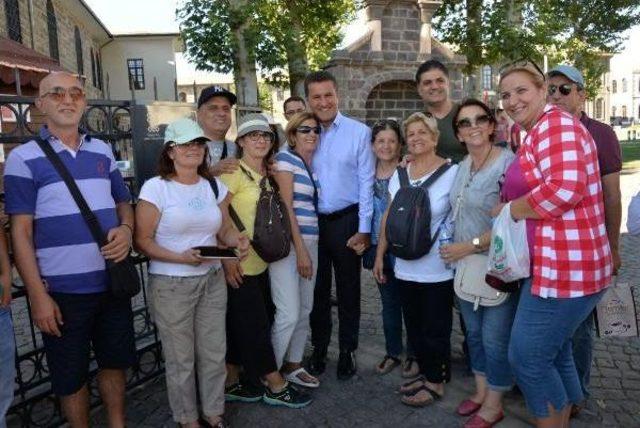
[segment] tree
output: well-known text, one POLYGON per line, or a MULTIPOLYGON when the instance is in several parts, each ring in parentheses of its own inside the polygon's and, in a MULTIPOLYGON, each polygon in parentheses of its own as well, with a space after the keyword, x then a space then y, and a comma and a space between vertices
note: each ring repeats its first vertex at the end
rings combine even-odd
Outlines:
POLYGON ((434 18, 434 26, 443 41, 458 46, 459 53, 466 55, 468 63, 466 71, 470 72, 481 65, 501 63, 525 57, 540 63, 546 54, 551 64, 562 62, 572 63, 584 72, 588 91, 591 95, 599 85, 599 78, 607 64, 603 61, 604 55, 615 53, 623 41, 623 33, 637 22, 640 17, 640 6, 637 0, 445 0, 434 18))
POLYGON ((187 54, 196 64, 198 69, 228 72, 240 67, 240 47, 244 46, 247 60, 256 62, 263 77, 271 84, 278 86, 289 85, 292 93, 300 93, 301 82, 310 68, 317 68, 326 62, 331 52, 341 40, 341 28, 354 16, 358 3, 353 0, 242 0, 186 0, 176 13, 181 25, 181 31, 187 47, 187 54), (244 45, 237 43, 241 35, 244 40, 244 45), (239 8, 237 3, 244 3, 239 8))

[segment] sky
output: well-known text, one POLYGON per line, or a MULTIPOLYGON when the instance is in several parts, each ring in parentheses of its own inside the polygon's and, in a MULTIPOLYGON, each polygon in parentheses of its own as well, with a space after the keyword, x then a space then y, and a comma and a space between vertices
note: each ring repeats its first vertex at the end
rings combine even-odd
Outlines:
MULTIPOLYGON (((176 6, 185 0, 84 0, 98 17, 102 21, 112 34, 150 32, 178 32, 179 28, 175 16, 176 6)), ((640 24, 628 31, 629 39, 623 44, 623 54, 614 56, 614 62, 635 68, 640 68, 640 58, 632 47, 640 45, 640 24)), ((357 20, 345 29, 345 36, 341 48, 356 40, 364 31, 363 25, 364 19, 363 13, 360 13, 357 20)), ((178 75, 183 76, 188 82, 197 76, 201 77, 202 73, 196 71, 183 55, 178 54, 176 59, 178 75)))

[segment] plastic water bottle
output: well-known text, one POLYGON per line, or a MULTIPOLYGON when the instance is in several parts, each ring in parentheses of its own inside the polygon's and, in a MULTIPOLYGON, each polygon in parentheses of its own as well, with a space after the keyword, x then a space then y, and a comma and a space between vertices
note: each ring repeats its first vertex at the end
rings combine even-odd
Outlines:
MULTIPOLYGON (((444 245, 448 245, 453 243, 453 222, 445 221, 442 225, 440 232, 439 239, 439 244, 441 248, 444 245)), ((445 269, 453 269, 452 263, 445 263, 445 269)))

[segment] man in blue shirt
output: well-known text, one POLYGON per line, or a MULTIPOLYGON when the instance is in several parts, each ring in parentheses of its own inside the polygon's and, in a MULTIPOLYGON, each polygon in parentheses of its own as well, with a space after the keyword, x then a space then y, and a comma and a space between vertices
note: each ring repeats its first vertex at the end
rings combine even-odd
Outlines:
POLYGON ((135 348, 132 313, 130 300, 117 298, 109 293, 105 259, 120 261, 126 257, 130 247, 133 229, 133 215, 129 192, 117 167, 110 146, 85 134, 78 127, 87 104, 84 90, 78 78, 66 72, 57 72, 49 75, 40 82, 36 107, 45 117, 46 124, 38 134, 44 142, 51 145, 69 171, 106 234, 108 244, 98 247, 66 185, 36 142, 32 140, 13 150, 6 161, 4 176, 6 203, 5 212, 11 216, 11 230, 16 265, 29 295, 33 320, 42 333, 53 392, 60 397, 65 416, 72 427, 86 427, 89 423, 89 393, 87 385, 91 345, 97 362, 99 389, 107 410, 110 428, 125 427, 124 397, 125 385, 125 369, 135 363, 135 348))
POLYGON ((318 266, 313 309, 310 319, 314 349, 309 368, 314 374, 321 374, 325 369, 326 354, 331 335, 331 295, 332 269, 335 270, 336 293, 338 302, 339 334, 339 345, 340 353, 337 372, 339 379, 345 380, 351 378, 356 372, 355 351, 358 345, 360 310, 360 258, 353 248, 369 246, 371 222, 373 210, 373 185, 375 169, 375 161, 371 146, 371 131, 366 125, 340 114, 338 107, 337 85, 334 76, 325 70, 308 74, 305 80, 305 92, 309 108, 317 117, 322 127, 320 142, 313 159, 313 168, 320 183, 319 204, 319 233, 318 266))

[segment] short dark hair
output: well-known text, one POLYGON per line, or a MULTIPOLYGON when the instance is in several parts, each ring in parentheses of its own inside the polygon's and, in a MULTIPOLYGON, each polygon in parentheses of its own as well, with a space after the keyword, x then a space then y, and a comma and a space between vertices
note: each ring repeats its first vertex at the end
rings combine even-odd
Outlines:
POLYGON ((306 108, 306 103, 304 99, 304 98, 301 97, 296 95, 293 95, 286 99, 283 103, 283 111, 287 112, 286 111, 286 107, 288 103, 293 102, 301 102, 306 108))
POLYGON ((373 144, 377 135, 382 131, 386 130, 390 130, 395 132, 397 136, 400 146, 404 146, 405 143, 399 123, 393 119, 384 119, 374 123, 372 127, 372 132, 371 143, 373 144))
POLYGON ((422 63, 418 68, 416 72, 416 76, 415 77, 416 83, 420 82, 421 75, 426 72, 433 69, 437 69, 441 71, 449 79, 449 71, 447 67, 441 62, 435 59, 431 59, 422 63))
POLYGON ((319 83, 327 81, 331 81, 337 90, 337 82, 335 77, 329 72, 325 70, 319 70, 314 72, 309 73, 305 78, 304 83, 304 87, 305 95, 308 99, 309 93, 309 85, 313 83, 319 83))
MULTIPOLYGON (((486 113, 490 120, 490 123, 494 125, 494 132, 490 136, 490 141, 494 142, 495 138, 495 126, 497 122, 495 116, 490 108, 486 104, 479 100, 473 98, 469 98, 464 100, 455 108, 454 113, 452 117, 452 125, 454 133, 457 136, 459 128, 458 127, 458 118, 461 111, 464 107, 475 106, 479 107, 486 113)), ((460 142, 463 146, 466 145, 464 142, 460 142)))

